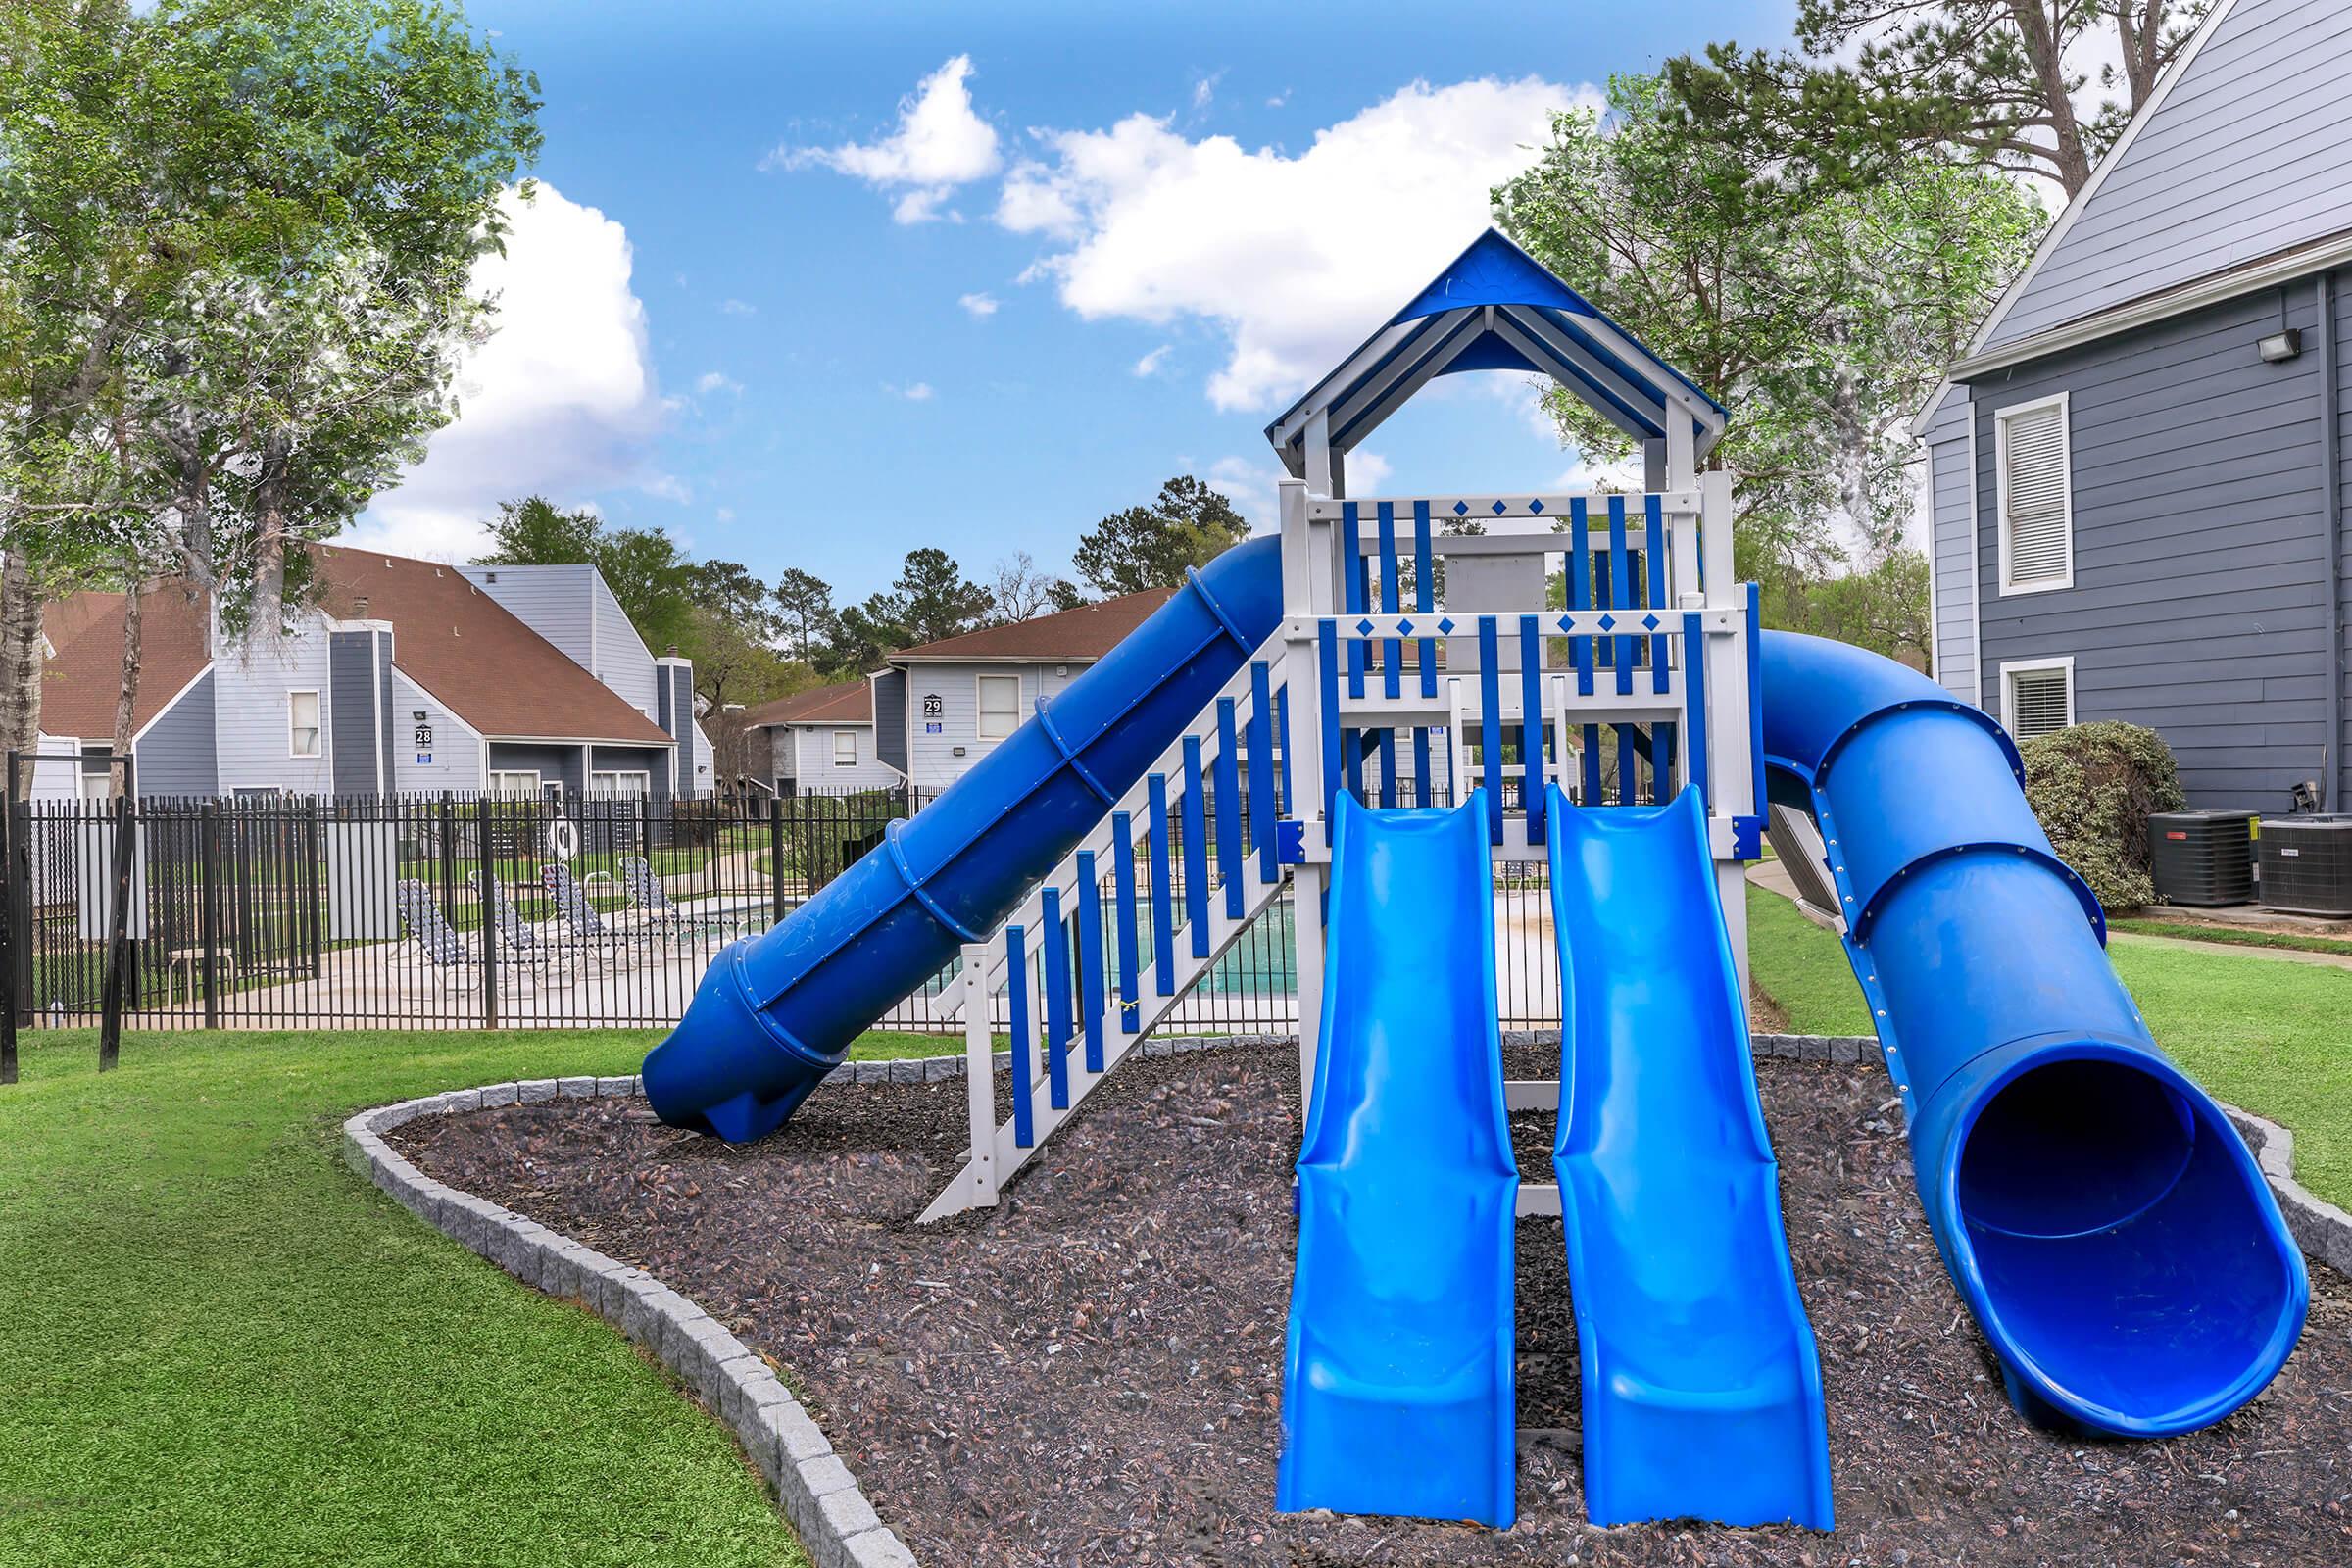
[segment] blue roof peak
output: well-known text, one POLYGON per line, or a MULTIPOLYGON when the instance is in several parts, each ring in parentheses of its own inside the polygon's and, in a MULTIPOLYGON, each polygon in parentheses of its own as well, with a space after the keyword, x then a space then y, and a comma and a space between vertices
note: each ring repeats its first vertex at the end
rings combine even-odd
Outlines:
POLYGON ((1465 307, 1506 304, 1545 307, 1588 317, 1598 315, 1592 305, 1494 227, 1488 227, 1392 320, 1392 324, 1465 307))

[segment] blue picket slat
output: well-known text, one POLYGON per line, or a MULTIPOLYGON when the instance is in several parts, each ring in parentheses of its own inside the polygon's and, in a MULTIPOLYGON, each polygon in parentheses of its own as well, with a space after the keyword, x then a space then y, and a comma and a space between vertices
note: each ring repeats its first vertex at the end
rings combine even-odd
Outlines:
POLYGON ((1545 727, 1543 720, 1542 682, 1543 642, 1537 616, 1530 614, 1520 617, 1519 634, 1522 691, 1522 720, 1521 735, 1526 842, 1531 845, 1544 843, 1545 796, 1544 775, 1545 727))
POLYGON ((1584 805, 1598 806, 1604 802, 1600 753, 1600 727, 1593 724, 1583 725, 1582 772, 1584 805))
MULTIPOLYGON (((1572 542, 1568 569, 1569 608, 1573 612, 1594 609, 1591 571, 1588 504, 1585 498, 1578 497, 1571 500, 1572 542)), ((1592 637, 1578 636, 1571 639, 1571 655, 1580 696, 1593 696, 1595 649, 1592 637)), ((1597 800, 1595 795, 1588 804, 1597 800)))
POLYGON ((1111 850, 1114 857, 1114 892, 1117 913, 1118 992, 1121 1004, 1121 1026, 1130 1032, 1138 1027, 1140 1014, 1138 1004, 1139 937, 1134 847, 1130 814, 1126 811, 1113 813, 1111 850))
MULTIPOLYGON (((1667 560, 1661 497, 1650 493, 1644 499, 1647 545, 1645 563, 1648 606, 1654 611, 1666 608, 1667 560)), ((1661 629, 1649 641, 1654 694, 1666 694, 1669 690, 1669 636, 1661 629)))
POLYGON ((1017 1147, 1028 1148, 1034 1145, 1034 1069, 1031 1056, 1029 977, 1024 927, 1017 923, 1008 925, 1004 932, 1014 1140, 1017 1147))
MULTIPOLYGON (((1425 614, 1435 612, 1435 581, 1432 520, 1430 503, 1425 499, 1414 502, 1415 612, 1425 614)), ((1419 639, 1417 654, 1422 697, 1437 697, 1437 641, 1430 636, 1419 639)), ((1419 776, 1426 796, 1428 774, 1425 769, 1419 776)))
POLYGON ((1228 916, 1239 919, 1243 911, 1243 836, 1236 710, 1233 698, 1218 698, 1216 708, 1218 754, 1213 764, 1216 801, 1216 838, 1219 873, 1223 886, 1228 916))
POLYGON ((1342 734, 1340 721, 1337 656, 1338 638, 1336 622, 1325 618, 1318 626, 1318 667, 1322 728, 1322 814, 1326 824, 1334 820, 1337 792, 1344 776, 1342 734))
POLYGON ((1380 805, 1385 808, 1394 808, 1397 806, 1395 732, 1393 728, 1384 728, 1377 736, 1377 747, 1380 759, 1380 782, 1379 791, 1380 805))
MULTIPOLYGON (((1637 607, 1632 585, 1625 499, 1622 495, 1613 495, 1608 498, 1610 552, 1610 586, 1609 605, 1625 612, 1637 607)), ((1613 662, 1619 695, 1630 695, 1633 690, 1633 671, 1635 661, 1635 638, 1621 634, 1615 640, 1613 662)))
POLYGON ((1618 780, 1618 793, 1620 805, 1633 805, 1639 802, 1639 756, 1634 743, 1635 726, 1620 723, 1613 726, 1617 745, 1618 780))
POLYGON ((1282 810, 1296 816, 1297 808, 1292 780, 1288 690, 1287 685, 1275 694, 1275 708, 1281 801, 1282 810))
POLYGON ((1482 779, 1486 792, 1491 843, 1498 845, 1503 842, 1502 778, 1499 708, 1498 634, 1496 616, 1481 614, 1479 624, 1481 706, 1482 779))
POLYGON ((1050 886, 1043 891, 1044 961, 1043 983, 1046 996, 1047 1033, 1045 1048, 1047 1059, 1050 1103, 1054 1109, 1066 1109, 1070 1103, 1066 1055, 1071 1030, 1071 1001, 1072 981, 1068 935, 1062 912, 1058 889, 1050 886))
POLYGON ((1204 812, 1201 748, 1198 737, 1186 736, 1183 745, 1183 845, 1186 908, 1192 955, 1199 959, 1208 956, 1208 869, 1204 812))
MULTIPOLYGON (((1344 592, 1343 609, 1351 619, 1362 617, 1368 611, 1366 564, 1361 550, 1359 508, 1355 502, 1344 502, 1342 523, 1344 560, 1342 569, 1344 592)), ((1361 698, 1365 693, 1365 677, 1368 660, 1368 644, 1352 636, 1348 643, 1348 665, 1350 697, 1361 698)))
POLYGON ((1652 724, 1652 775, 1659 801, 1671 800, 1681 787, 1677 776, 1676 738, 1677 726, 1673 721, 1659 720, 1652 724))
POLYGON ((1249 818, 1251 842, 1258 858, 1260 882, 1271 883, 1279 879, 1276 852, 1276 823, 1281 813, 1274 785, 1273 729, 1270 696, 1270 671, 1267 662, 1257 662, 1251 666, 1251 707, 1247 728, 1250 774, 1249 818))
MULTIPOLYGON (((1395 507, 1393 503, 1383 501, 1377 506, 1382 576, 1382 608, 1387 613, 1396 614, 1401 608, 1395 507)), ((1387 697, 1393 699, 1400 696, 1402 642, 1391 637, 1383 643, 1384 688, 1387 697)))
POLYGON ((1171 882, 1174 873, 1165 774, 1154 772, 1148 777, 1149 808, 1148 852, 1150 858, 1153 961, 1156 995, 1163 997, 1174 996, 1174 925, 1171 882))
POLYGON ((1078 908, 1077 913, 1080 1019, 1087 1070, 1097 1074, 1105 1070, 1102 1034, 1104 958, 1101 889, 1097 877, 1094 852, 1082 851, 1076 856, 1078 908))
POLYGON ((1705 634, 1702 615, 1696 612, 1684 612, 1686 697, 1688 780, 1699 790, 1702 802, 1711 809, 1707 733, 1705 662, 1705 634))
POLYGON ((1426 808, 1436 805, 1434 790, 1435 782, 1432 776, 1432 752, 1430 730, 1426 727, 1415 727, 1412 736, 1412 749, 1417 805, 1426 808))

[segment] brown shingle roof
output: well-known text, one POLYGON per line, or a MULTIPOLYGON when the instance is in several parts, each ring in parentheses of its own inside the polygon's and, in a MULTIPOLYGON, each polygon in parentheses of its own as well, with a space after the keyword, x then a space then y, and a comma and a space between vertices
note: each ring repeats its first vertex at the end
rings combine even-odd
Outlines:
POLYGON ((863 678, 808 690, 745 710, 740 721, 747 726, 798 723, 872 723, 873 717, 871 687, 863 678))
POLYGON ((321 608, 334 617, 387 620, 394 626, 394 664, 479 733, 489 737, 537 737, 668 746, 673 737, 479 589, 455 567, 351 548, 317 546, 321 608))
POLYGON ((1128 594, 1022 621, 996 626, 900 651, 891 660, 976 660, 1089 661, 1101 659, 1174 594, 1174 589, 1160 588, 1128 594))
MULTIPOLYGON (((92 592, 74 595, 44 608, 44 629, 57 653, 43 667, 42 732, 96 743, 111 739, 121 677, 124 594, 92 592)), ((200 589, 192 598, 181 583, 166 583, 142 594, 139 683, 133 709, 133 734, 156 716, 210 662, 206 648, 209 603, 200 589)))

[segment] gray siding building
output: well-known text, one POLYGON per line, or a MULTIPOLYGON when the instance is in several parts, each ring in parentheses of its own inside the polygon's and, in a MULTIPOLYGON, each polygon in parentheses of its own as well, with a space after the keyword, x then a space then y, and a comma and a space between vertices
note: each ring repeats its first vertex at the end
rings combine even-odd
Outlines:
POLYGON ((2173 72, 2058 223, 1915 425, 1928 450, 1935 667, 1945 689, 2000 717, 2021 739, 2071 723, 2115 717, 2155 727, 2174 749, 2191 805, 2284 810, 2295 783, 2316 780, 2332 808, 2345 802, 2347 612, 2345 409, 2352 400, 2352 336, 2343 315, 2352 255, 2352 10, 2332 0, 2221 0, 2173 72))

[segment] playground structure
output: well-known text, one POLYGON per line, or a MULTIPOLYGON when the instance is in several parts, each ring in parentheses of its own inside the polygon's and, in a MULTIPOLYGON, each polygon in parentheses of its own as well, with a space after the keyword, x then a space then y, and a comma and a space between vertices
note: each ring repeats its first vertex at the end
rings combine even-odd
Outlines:
POLYGON ((1760 628, 1755 590, 1733 579, 1730 476, 1700 469, 1727 412, 1493 231, 1268 429, 1286 464, 1280 535, 1231 550, 939 800, 775 930, 715 960, 678 1031, 647 1057, 645 1089, 664 1119, 739 1141, 774 1132, 870 1021, 953 958, 971 1070, 969 1152, 926 1219, 986 1207, 1289 882, 1296 901, 1304 1113, 1279 1505, 1512 1522, 1514 1222, 1557 1213, 1564 1227, 1582 1359, 1587 1512, 1596 1524, 1674 1517, 1832 1527, 1819 1363, 1781 1228, 1776 1168, 1747 1060, 1742 866, 1773 837, 1830 890, 1907 1120, 1922 1198, 1944 1260, 2029 1421, 2088 1434, 2160 1437, 2211 1424, 2260 1392, 2296 1343, 2308 1290, 2300 1258, 2253 1160, 2210 1100, 2161 1055, 2103 957, 2099 910, 2026 808, 2015 749, 1992 719, 1876 655, 1760 628), (1436 375, 1477 368, 1548 373, 1642 444, 1642 493, 1349 498, 1345 454, 1436 375), (1548 866, 1561 977, 1562 1055, 1557 1079, 1504 1081, 1495 1016, 1492 876, 1510 861, 1548 866), (1521 1181, 1503 1123, 1509 1112, 1556 1111, 1552 1181, 1521 1181), (1009 1114, 999 1120, 992 1032, 1010 1033, 1009 1114))

